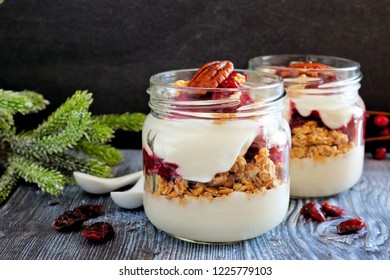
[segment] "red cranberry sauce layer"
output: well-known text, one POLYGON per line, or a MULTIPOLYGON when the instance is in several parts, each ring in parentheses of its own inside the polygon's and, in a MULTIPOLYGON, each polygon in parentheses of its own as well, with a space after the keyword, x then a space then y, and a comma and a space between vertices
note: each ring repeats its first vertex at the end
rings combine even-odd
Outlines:
MULTIPOLYGON (((268 142, 269 142, 269 137, 264 133, 264 129, 260 128, 261 133, 257 136, 248 149, 244 157, 248 163, 249 162, 253 161, 255 157, 258 153, 261 148, 268 148, 270 153, 270 158, 274 163, 275 165, 284 163, 289 157, 289 149, 288 145, 278 145, 270 146, 268 142)), ((149 154, 144 148, 143 150, 143 154, 144 170, 145 174, 151 176, 152 174, 156 174, 161 176, 168 181, 173 181, 177 178, 181 178, 180 174, 176 173, 179 166, 178 164, 164 161, 165 160, 154 155, 149 154)), ((278 179, 284 179, 287 173, 287 170, 280 170, 280 174, 278 174, 278 179)))
POLYGON ((178 167, 178 165, 174 163, 166 162, 162 159, 154 155, 150 155, 145 149, 143 149, 143 153, 144 171, 146 175, 151 175, 155 173, 161 176, 168 181, 172 181, 176 178, 180 178, 181 177, 176 171, 178 167))
MULTIPOLYGON (((311 111, 310 115, 305 117, 299 114, 299 113, 295 106, 294 102, 290 102, 291 113, 289 122, 291 129, 300 126, 309 121, 316 121, 320 127, 326 127, 331 130, 335 128, 330 128, 324 124, 321 118, 320 113, 316 110, 311 111)), ((362 117, 357 117, 353 115, 348 123, 336 129, 342 131, 342 133, 347 134, 349 141, 357 141, 360 136, 358 134, 360 130, 359 128, 361 124, 364 120, 364 113, 362 117)))

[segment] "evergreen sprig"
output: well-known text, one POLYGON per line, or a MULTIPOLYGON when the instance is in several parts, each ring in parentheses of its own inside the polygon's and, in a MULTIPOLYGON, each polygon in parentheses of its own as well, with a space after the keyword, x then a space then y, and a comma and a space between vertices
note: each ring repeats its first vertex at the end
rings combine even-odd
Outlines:
POLYGON ((14 115, 18 113, 23 114, 34 113, 44 109, 49 103, 41 94, 30 91, 22 91, 18 92, 0 89, 0 203, 4 202, 8 197, 20 178, 28 182, 34 183, 44 191, 56 196, 62 192, 66 183, 72 180, 72 171, 79 171, 102 177, 111 177, 111 167, 123 160, 123 154, 109 143, 114 137, 115 130, 141 131, 146 116, 142 113, 129 113, 94 116, 89 112, 89 108, 93 101, 92 93, 85 91, 77 91, 70 97, 42 123, 35 129, 28 131, 17 132, 14 121, 14 115))

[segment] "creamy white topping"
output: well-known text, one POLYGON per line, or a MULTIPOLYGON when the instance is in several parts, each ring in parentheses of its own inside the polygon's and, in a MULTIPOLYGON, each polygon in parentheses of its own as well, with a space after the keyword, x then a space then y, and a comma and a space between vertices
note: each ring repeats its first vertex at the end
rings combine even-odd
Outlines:
MULTIPOLYGON (((143 131, 143 146, 150 154, 152 149, 155 155, 167 162, 174 163, 178 165, 177 173, 181 175, 183 179, 201 182, 209 182, 217 173, 229 171, 239 155, 244 155, 260 131, 260 126, 259 119, 235 120, 229 120, 224 123, 216 123, 210 120, 194 119, 158 119, 149 114, 145 121, 143 131), (153 147, 149 147, 148 143, 154 136, 153 147)), ((270 132, 271 140, 276 144, 281 145, 286 143, 287 139, 284 133, 274 133, 270 132)))
POLYGON ((284 116, 290 121, 291 115, 289 104, 291 100, 295 105, 295 107, 300 115, 307 118, 313 111, 318 111, 321 119, 324 124, 331 129, 337 129, 347 125, 353 116, 361 117, 363 113, 361 109, 356 107, 355 103, 359 97, 356 91, 356 94, 345 94, 323 95, 315 95, 299 94, 295 97, 291 96, 286 100, 286 107, 284 111, 284 116))

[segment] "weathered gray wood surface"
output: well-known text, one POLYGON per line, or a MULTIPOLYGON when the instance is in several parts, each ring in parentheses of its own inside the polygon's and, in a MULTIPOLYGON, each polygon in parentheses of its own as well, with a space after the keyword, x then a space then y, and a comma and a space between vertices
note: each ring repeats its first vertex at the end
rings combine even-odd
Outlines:
MULTIPOLYGON (((147 219, 142 207, 134 210, 125 210, 118 207, 112 202, 109 195, 90 195, 75 186, 67 186, 63 195, 57 198, 59 204, 51 205, 52 197, 43 193, 36 186, 20 185, 7 202, 0 207, 0 259, 23 260, 43 259, 82 260, 165 259, 175 260, 184 259, 241 259, 358 259, 390 259, 390 159, 376 161, 367 155, 363 177, 353 189, 337 196, 328 199, 328 202, 342 206, 351 217, 360 217, 368 223, 367 230, 359 234, 340 236, 335 233, 336 220, 319 223, 305 220, 298 211, 307 200, 291 200, 288 213, 283 223, 265 235, 251 240, 227 245, 206 245, 189 243, 178 240, 156 229, 147 219), (51 226, 54 219, 64 211, 85 203, 92 204, 104 204, 105 215, 93 220, 103 220, 111 222, 116 232, 115 239, 100 245, 88 243, 79 232, 63 233, 56 232, 51 226)), ((118 175, 141 169, 141 152, 137 150, 124 151, 127 160, 116 170, 118 175)), ((320 203, 325 199, 317 199, 320 203)))

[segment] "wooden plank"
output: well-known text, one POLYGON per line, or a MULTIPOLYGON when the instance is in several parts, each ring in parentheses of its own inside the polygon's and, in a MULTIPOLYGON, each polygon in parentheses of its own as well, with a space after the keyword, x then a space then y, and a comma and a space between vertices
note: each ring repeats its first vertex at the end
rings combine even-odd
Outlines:
MULTIPOLYGON (((368 223, 367 230, 360 234, 341 236, 335 233, 335 226, 339 220, 330 220, 320 223, 306 220, 299 214, 299 210, 308 199, 292 199, 285 219, 282 224, 266 234, 257 238, 232 244, 221 245, 217 244, 209 245, 188 243, 174 238, 157 229, 148 221, 142 207, 134 210, 126 210, 116 206, 107 195, 91 195, 84 192, 76 186, 67 186, 63 195, 56 198, 59 203, 52 206, 53 197, 44 193, 33 185, 21 184, 6 203, 0 207, 0 259, 34 260, 38 259, 87 260, 146 259, 171 260, 264 259, 390 259, 390 241, 389 237, 390 215, 390 159, 382 161, 372 160, 367 154, 363 177, 353 189, 328 199, 330 203, 343 207, 351 217, 360 217, 368 223), (104 204, 106 214, 92 221, 110 221, 116 232, 115 239, 103 244, 92 244, 84 239, 80 232, 60 233, 53 229, 51 225, 54 219, 63 212, 82 204, 104 204)), ((125 161, 115 169, 117 175, 142 169, 141 151, 137 150, 124 150, 125 161)), ((314 201, 323 202, 323 198, 314 201)))

